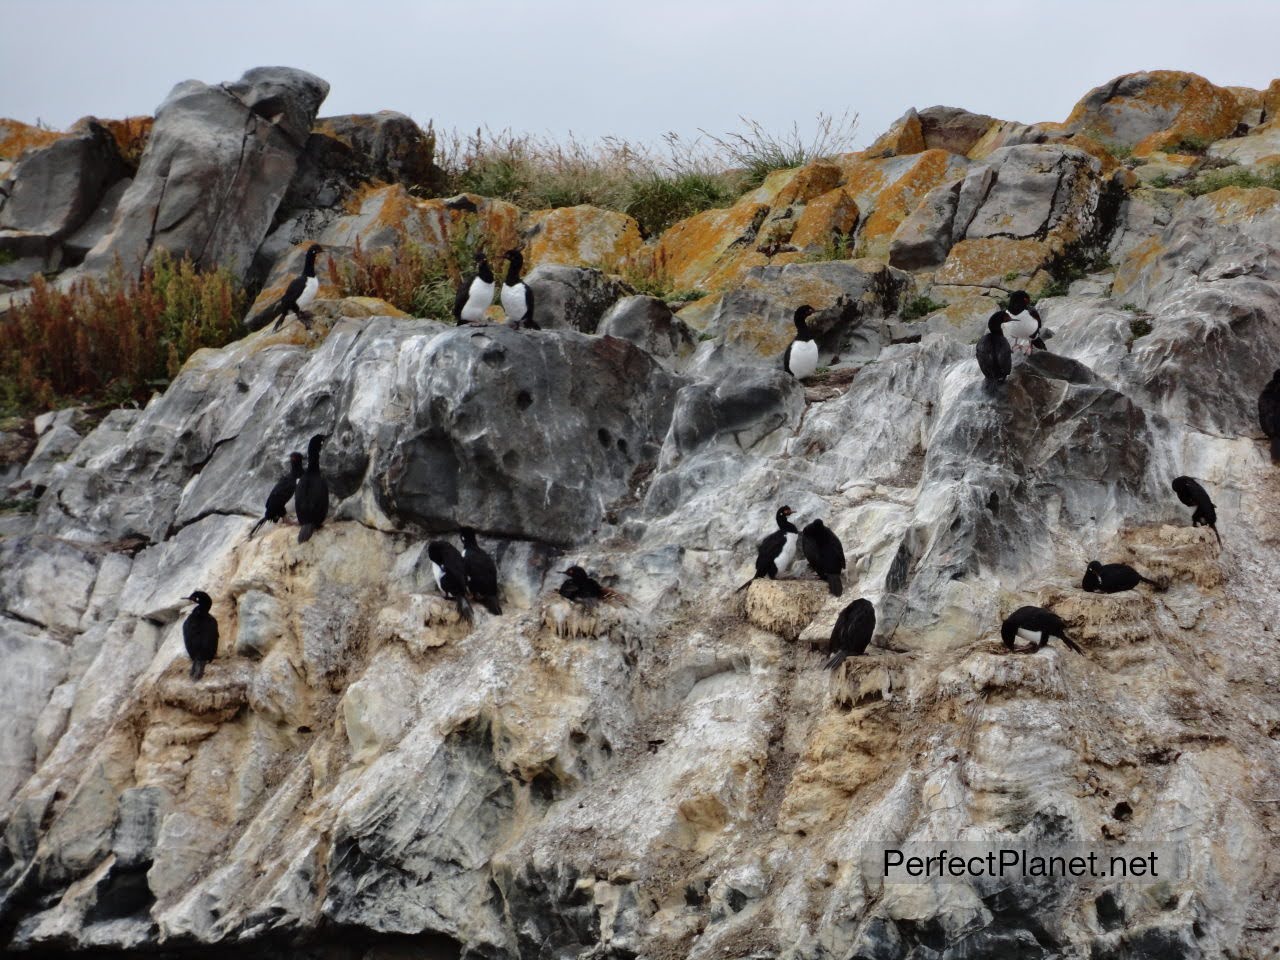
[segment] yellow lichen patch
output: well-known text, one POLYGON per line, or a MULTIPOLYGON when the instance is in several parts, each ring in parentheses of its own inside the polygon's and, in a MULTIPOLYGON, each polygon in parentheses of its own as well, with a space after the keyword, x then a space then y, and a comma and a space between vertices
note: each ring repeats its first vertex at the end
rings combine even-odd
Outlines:
POLYGON ((1225 88, 1235 99, 1238 106, 1242 112, 1255 109, 1265 109, 1265 92, 1252 88, 1240 86, 1230 86, 1225 88))
POLYGON ((935 283, 969 286, 1003 286, 1005 276, 1012 274, 1031 277, 1052 258, 1053 252, 1049 245, 1035 240, 995 237, 962 240, 952 248, 945 263, 935 276, 935 283))
POLYGON ((1104 176, 1109 175, 1121 166, 1119 161, 1101 142, 1082 134, 1076 134, 1056 142, 1083 150, 1098 159, 1102 165, 1101 172, 1104 176))
POLYGON ((815 198, 832 190, 837 186, 841 178, 841 168, 836 164, 821 162, 814 162, 798 169, 783 188, 779 191, 773 201, 775 211, 793 204, 804 204, 815 198))
POLYGON ((530 213, 525 220, 525 233, 528 238, 524 252, 526 263, 530 268, 540 264, 588 265, 595 264, 624 264, 643 244, 637 222, 627 215, 586 205, 530 213))
POLYGON ((676 223, 663 234, 657 245, 656 259, 665 265, 667 275, 675 287, 685 289, 716 289, 709 279, 721 265, 719 260, 736 244, 744 244, 752 239, 771 208, 765 204, 753 200, 748 196, 730 208, 708 210, 676 223))
POLYGON ((953 154, 941 149, 924 151, 906 173, 880 192, 859 236, 858 255, 865 257, 887 258, 891 238, 901 224, 919 204, 927 193, 947 179, 951 172, 953 154))
POLYGON ((860 213, 856 201, 848 191, 841 186, 809 201, 796 221, 790 241, 793 246, 803 249, 824 247, 835 238, 847 236, 856 227, 860 213))
POLYGON ((1239 223, 1272 211, 1280 204, 1280 191, 1262 187, 1254 188, 1226 187, 1207 195, 1208 202, 1217 214, 1219 222, 1226 224, 1239 223))
POLYGON ((121 155, 129 164, 136 167, 149 139, 154 123, 154 118, 149 116, 136 116, 117 120, 107 120, 101 121, 104 127, 109 131, 116 142, 121 155))
POLYGON ((865 152, 868 158, 892 157, 920 153, 926 149, 922 125, 917 113, 913 109, 877 139, 865 152))
POLYGON ((42 147, 68 136, 66 133, 44 129, 12 119, 0 119, 0 159, 17 160, 25 150, 42 147))
POLYGON ((1261 92, 1261 103, 1269 120, 1280 114, 1280 79, 1274 79, 1265 90, 1261 92))
POLYGON ((859 203, 864 210, 872 205, 876 196, 883 190, 886 184, 885 164, 882 160, 870 159, 859 153, 849 155, 841 160, 843 175, 843 186, 859 203))

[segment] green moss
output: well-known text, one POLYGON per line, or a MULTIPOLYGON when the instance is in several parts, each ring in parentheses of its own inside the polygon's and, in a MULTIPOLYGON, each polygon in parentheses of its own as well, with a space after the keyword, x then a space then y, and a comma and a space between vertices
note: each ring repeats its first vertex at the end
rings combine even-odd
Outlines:
POLYGON ((918 295, 910 300, 900 311, 900 316, 903 321, 910 322, 924 317, 945 307, 947 303, 935 301, 927 295, 918 295))
POLYGON ((0 249, 0 267, 17 261, 17 255, 13 251, 9 250, 0 249))
POLYGON ((1131 339, 1137 339, 1145 336, 1151 333, 1153 328, 1149 318, 1145 316, 1139 316, 1131 319, 1129 323, 1131 335, 1131 339))

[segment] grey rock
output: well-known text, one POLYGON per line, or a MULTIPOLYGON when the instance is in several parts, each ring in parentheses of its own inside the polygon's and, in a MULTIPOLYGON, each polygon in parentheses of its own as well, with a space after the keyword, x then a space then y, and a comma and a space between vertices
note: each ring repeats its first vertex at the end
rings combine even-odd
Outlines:
POLYGON ((602 318, 612 305, 629 292, 619 281, 601 271, 589 268, 549 264, 535 267, 524 279, 534 293, 534 320, 544 329, 570 329, 585 333, 595 333, 602 318))
POLYGON ((40 418, 36 418, 36 428, 39 438, 36 447, 21 474, 20 482, 33 486, 42 486, 46 484, 54 466, 68 458, 80 444, 82 437, 84 414, 73 408, 58 412, 46 427, 42 428, 40 418))
MULTIPOLYGON (((37 759, 36 730, 43 710, 52 693, 66 677, 67 647, 44 635, 43 631, 5 617, 0 617, 0 668, 6 678, 6 707, 0 715, 0 804, 4 804, 32 773, 37 759)), ((11 568, 5 563, 6 580, 11 568)), ((0 541, 1 548, 8 541, 0 541)))
POLYGON ((939 265, 944 262, 953 242, 952 234, 960 192, 964 181, 957 180, 932 189, 896 230, 890 242, 889 264, 904 271, 939 265))
POLYGON ((240 595, 238 603, 238 626, 235 649, 237 655, 261 658, 267 654, 283 632, 282 609, 280 603, 270 594, 257 590, 250 590, 240 595))
POLYGON ((920 111, 918 115, 926 149, 944 149, 957 154, 966 155, 988 131, 991 127, 1001 122, 992 117, 974 113, 960 108, 933 106, 920 111))
POLYGON ((981 167, 971 171, 964 180, 957 203, 953 234, 957 238, 1009 237, 1041 239, 1053 230, 1072 222, 1078 225, 1085 223, 1096 207, 1099 191, 1100 161, 1078 148, 1053 145, 1023 145, 1003 148, 994 152, 981 167))
POLYGON ((190 256, 199 268, 226 267, 242 278, 248 271, 293 177, 312 122, 329 88, 324 81, 305 72, 284 67, 251 69, 238 82, 215 87, 193 80, 177 85, 160 107, 134 181, 121 198, 111 231, 87 253, 84 265, 89 271, 105 271, 119 258, 126 271, 136 269, 159 247, 177 257, 190 256))
POLYGON ((14 184, 11 196, 0 213, 0 230, 12 230, 56 240, 69 234, 87 220, 109 187, 127 174, 127 168, 109 131, 93 118, 85 118, 74 129, 74 135, 61 138, 42 148, 26 152, 13 171, 14 184))
POLYGON ((694 338, 688 327, 674 315, 664 301, 650 296, 623 297, 612 306, 599 324, 598 334, 628 340, 655 357, 665 359, 685 357, 694 350, 694 338))
POLYGON ((103 193, 96 206, 84 222, 70 235, 63 240, 62 247, 68 266, 80 263, 91 249, 104 238, 111 228, 117 208, 123 196, 133 182, 132 178, 124 177, 116 182, 103 193))
POLYGON ((113 836, 112 849, 121 868, 134 868, 148 866, 152 860, 167 799, 165 793, 157 787, 139 787, 125 790, 120 794, 119 813, 113 836))
POLYGON ((0 562, 6 574, 0 580, 0 610, 56 633, 75 633, 88 604, 101 560, 99 551, 69 542, 41 536, 8 537, 0 541, 0 562), (56 592, 46 587, 57 584, 56 592))

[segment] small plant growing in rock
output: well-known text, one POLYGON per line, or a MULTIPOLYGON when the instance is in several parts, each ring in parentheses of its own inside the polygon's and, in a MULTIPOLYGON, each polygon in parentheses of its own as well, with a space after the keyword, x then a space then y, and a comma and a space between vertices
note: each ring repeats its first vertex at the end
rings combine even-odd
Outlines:
POLYGON ((745 187, 749 189, 759 185, 774 171, 802 166, 812 161, 851 150, 859 115, 847 112, 839 117, 819 113, 814 134, 806 139, 795 122, 790 130, 781 134, 774 134, 757 121, 740 116, 744 129, 722 135, 711 134, 704 130, 702 134, 717 147, 730 164, 745 171, 745 187))
POLYGON ((11 250, 0 249, 0 266, 7 265, 16 261, 17 257, 11 250))
POLYGON ((824 262, 851 259, 853 239, 847 236, 839 235, 831 236, 821 249, 808 254, 804 258, 804 262, 824 262))
POLYGON ((1217 191, 1226 187, 1248 188, 1263 187, 1280 190, 1280 163, 1265 169, 1265 173, 1256 173, 1248 169, 1237 166, 1203 172, 1185 187, 1187 193, 1194 197, 1217 191))
POLYGON ((922 318, 945 307, 946 303, 936 301, 926 295, 918 295, 907 302, 900 312, 901 320, 909 322, 922 318))
POLYGON ((1136 312, 1138 309, 1134 303, 1130 302, 1127 302, 1121 305, 1121 309, 1128 312, 1136 312))
POLYGON ((1149 318, 1143 316, 1139 316, 1131 319, 1129 323, 1132 341, 1138 339, 1151 333, 1153 328, 1149 318))
POLYGON ((1212 143, 1212 139, 1199 135, 1183 135, 1179 140, 1169 146, 1169 152, 1187 154, 1203 154, 1212 143))

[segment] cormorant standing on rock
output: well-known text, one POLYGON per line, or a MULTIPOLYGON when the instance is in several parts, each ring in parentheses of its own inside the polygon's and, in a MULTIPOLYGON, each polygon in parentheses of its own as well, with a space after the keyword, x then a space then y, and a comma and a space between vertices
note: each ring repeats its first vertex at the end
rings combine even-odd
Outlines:
POLYGON ((1037 649, 1043 648, 1048 642, 1050 638, 1055 636, 1063 640, 1067 647, 1077 653, 1083 655, 1083 651, 1065 635, 1065 625, 1059 617, 1046 609, 1034 606, 1023 606, 1012 613, 1002 624, 1001 635, 1004 646, 1012 652, 1015 648, 1015 639, 1018 637, 1038 643, 1037 649))
POLYGON ((201 679, 206 665, 216 657, 219 633, 217 621, 210 613, 212 601, 209 595, 202 591, 196 591, 184 599, 195 603, 195 609, 188 615, 183 624, 184 644, 191 660, 190 677, 194 682, 201 679))
POLYGON ((511 250, 505 256, 508 262, 508 271, 500 292, 500 300, 504 313, 514 328, 541 329, 533 319, 534 297, 532 290, 520 277, 523 261, 520 250, 511 250))
POLYGON ((825 664, 825 669, 836 669, 848 656, 861 656, 869 644, 875 630, 876 618, 874 607, 870 601, 864 598, 859 598, 848 605, 840 614, 834 626, 830 641, 831 655, 825 664))
POLYGON ((294 452, 290 454, 290 473, 280 478, 272 488, 266 501, 264 516, 251 529, 249 536, 251 539, 263 524, 268 521, 276 523, 285 518, 287 504, 294 495, 297 482, 303 472, 302 454, 294 452))
MULTIPOLYGON (((774 579, 780 574, 788 572, 795 559, 799 531, 789 519, 793 512, 789 506, 783 506, 774 514, 778 529, 769 535, 759 544, 753 580, 765 577, 774 579)), ((751 580, 739 587, 738 591, 745 589, 751 580)))
POLYGON ((1221 538, 1216 528, 1216 508, 1203 486, 1193 478, 1188 476, 1179 476, 1172 481, 1172 488, 1183 504, 1194 508, 1192 519, 1193 526, 1207 525, 1213 530, 1220 546, 1221 538))
POLYGON ((1008 318, 1004 321, 1004 334, 1016 341, 1028 341, 1023 348, 1028 355, 1032 352, 1032 346, 1045 350, 1045 345, 1040 338, 1042 323, 1039 313, 1030 304, 1030 297, 1025 291, 1019 290, 1010 295, 1008 307, 1004 312, 1008 318))
POLYGON ((495 286, 494 274, 484 253, 481 249, 474 254, 476 273, 466 278, 455 294, 454 316, 459 326, 483 320, 488 308, 492 303, 495 286))
POLYGON ((249 324, 255 328, 263 326, 273 318, 277 318, 273 330, 279 330, 289 312, 293 312, 309 330, 311 315, 306 310, 316 298, 320 284, 315 273, 315 259, 322 251, 320 246, 314 244, 307 249, 302 273, 291 281, 280 299, 260 313, 249 324))
POLYGON ((318 433, 310 439, 308 446, 308 462, 305 470, 297 483, 294 500, 296 516, 300 525, 298 542, 303 543, 310 539, 314 532, 321 527, 328 514, 329 498, 327 482, 320 470, 320 450, 327 437, 318 433))
POLYGON ((1145 583, 1161 590, 1163 585, 1142 575, 1131 566, 1124 564, 1102 564, 1095 559, 1088 564, 1081 588, 1087 592, 1112 594, 1126 591, 1136 588, 1139 583, 1145 583))
POLYGON ((799 544, 804 556, 815 573, 828 584, 830 592, 833 596, 840 596, 842 592, 842 573, 846 566, 846 560, 840 540, 820 519, 815 519, 805 527, 799 539, 799 544))
POLYGON ((1002 382, 1009 376, 1012 366, 1012 355, 1010 345, 1001 328, 1008 315, 1003 311, 998 311, 989 318, 988 325, 989 332, 977 341, 975 352, 979 367, 986 381, 991 384, 1002 382))
POLYGON ((466 586, 472 597, 480 602, 492 615, 499 616, 502 612, 498 598, 498 578, 496 565, 492 557, 477 545, 474 529, 465 526, 460 532, 463 545, 462 555, 464 563, 466 586))
POLYGON ((784 353, 783 362, 784 368, 796 378, 802 380, 810 376, 816 371, 818 363, 818 346, 806 324, 806 318, 813 314, 814 310, 809 305, 803 305, 795 311, 793 320, 796 331, 795 338, 784 353))
POLYGON ((466 566, 463 557, 454 546, 444 541, 432 541, 427 548, 427 554, 432 564, 432 570, 436 584, 444 596, 455 603, 462 618, 469 622, 473 620, 473 612, 466 595, 467 589, 466 566))
POLYGON ((1273 463, 1280 463, 1280 369, 1277 369, 1261 393, 1258 402, 1259 419, 1263 431, 1270 440, 1270 450, 1273 463))

